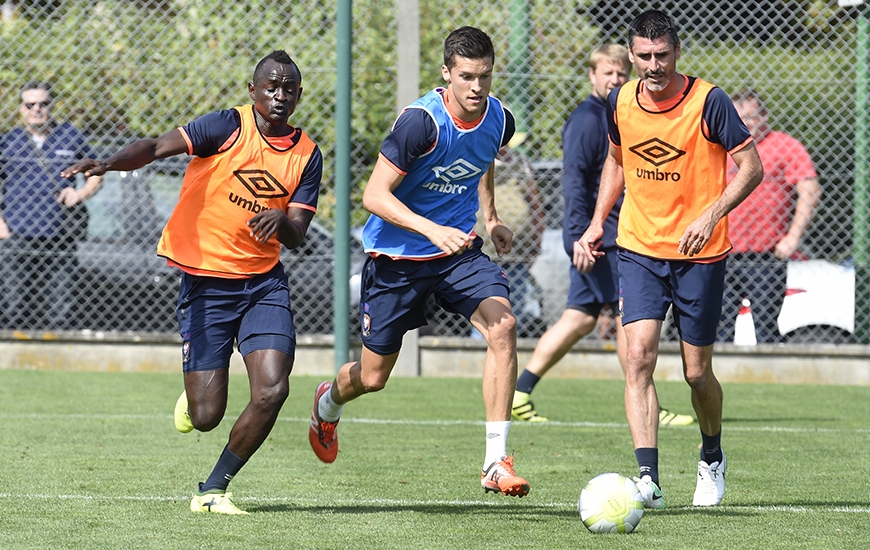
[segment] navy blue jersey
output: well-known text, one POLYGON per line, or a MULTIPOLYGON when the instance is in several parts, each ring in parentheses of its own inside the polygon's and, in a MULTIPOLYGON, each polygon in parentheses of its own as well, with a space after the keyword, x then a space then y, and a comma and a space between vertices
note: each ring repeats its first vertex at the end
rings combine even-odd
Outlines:
MULTIPOLYGON (((594 211, 598 195, 601 172, 609 149, 609 142, 607 136, 606 102, 597 96, 591 94, 571 113, 562 130, 563 167, 562 184, 562 192, 564 200, 563 221, 563 245, 568 256, 573 258, 573 245, 582 235, 590 224, 594 211)), ((620 197, 606 219, 602 239, 604 249, 615 246, 619 213, 623 198, 620 197)))

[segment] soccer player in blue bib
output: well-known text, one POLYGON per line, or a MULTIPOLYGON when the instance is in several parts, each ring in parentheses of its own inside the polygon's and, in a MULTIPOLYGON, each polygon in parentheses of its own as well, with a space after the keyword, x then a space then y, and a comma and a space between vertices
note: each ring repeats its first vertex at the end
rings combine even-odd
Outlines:
POLYGON ((510 251, 513 234, 498 218, 493 193, 493 163, 500 148, 507 144, 515 130, 514 118, 490 92, 495 54, 490 38, 479 29, 464 26, 452 32, 445 41, 442 74, 447 86, 433 90, 404 109, 381 146, 379 158, 364 192, 363 203, 371 215, 363 230, 363 244, 369 256, 362 273, 360 309, 363 347, 360 360, 343 365, 332 382, 323 382, 316 390, 308 439, 320 460, 332 463, 339 453, 336 428, 344 404, 364 394, 383 389, 396 362, 405 332, 427 324, 423 306, 432 294, 444 309, 464 315, 484 336, 488 345, 483 374, 483 394, 486 411, 486 452, 480 481, 485 491, 523 497, 529 490, 528 482, 514 473, 513 458, 505 452, 510 423, 511 403, 516 381, 516 321, 509 299, 509 286, 503 271, 481 251, 482 238, 473 231, 480 203, 488 232, 499 255, 510 251))

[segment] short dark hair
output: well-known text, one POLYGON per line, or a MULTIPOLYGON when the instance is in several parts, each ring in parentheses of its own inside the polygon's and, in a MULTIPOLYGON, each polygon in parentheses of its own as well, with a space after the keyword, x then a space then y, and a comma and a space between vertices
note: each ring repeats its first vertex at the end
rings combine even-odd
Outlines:
POLYGON ((445 40, 444 45, 444 65, 449 69, 455 66, 455 58, 460 57, 468 59, 482 59, 489 58, 494 64, 494 48, 490 37, 484 32, 474 27, 464 26, 452 31, 445 40))
POLYGON ((253 73, 253 82, 257 82, 258 77, 262 77, 263 67, 268 60, 272 60, 280 64, 293 66, 299 78, 300 84, 302 77, 301 72, 296 64, 285 50, 276 50, 271 53, 260 60, 256 66, 253 73))
POLYGON ((19 95, 20 97, 25 91, 34 90, 42 90, 46 92, 51 98, 52 94, 52 84, 47 81, 32 80, 26 83, 21 89, 19 95))
POLYGON ((758 106, 758 111, 766 116, 767 112, 765 103, 760 93, 751 88, 745 88, 735 92, 730 95, 730 99, 735 103, 747 101, 754 101, 758 106))
POLYGON ((679 42, 678 34, 676 25, 673 19, 663 12, 656 10, 648 10, 635 18, 630 24, 628 30, 628 45, 630 49, 633 47, 633 38, 638 37, 645 38, 651 40, 655 40, 664 36, 668 37, 672 46, 676 47, 679 42))

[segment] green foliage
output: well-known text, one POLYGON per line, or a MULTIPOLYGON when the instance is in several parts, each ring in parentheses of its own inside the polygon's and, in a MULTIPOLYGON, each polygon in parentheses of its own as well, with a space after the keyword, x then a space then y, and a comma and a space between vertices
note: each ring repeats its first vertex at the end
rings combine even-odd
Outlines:
MULTIPOLYGON (((324 194, 320 209, 321 220, 330 221, 334 202, 336 4, 319 0, 227 2, 223 0, 105 0, 97 1, 17 2, 14 15, 0 22, 0 91, 0 131, 18 124, 18 91, 24 80, 34 78, 54 80, 57 98, 55 114, 97 135, 157 136, 210 111, 249 102, 247 84, 256 61, 274 49, 286 49, 302 69, 305 94, 291 122, 305 129, 321 145, 325 160, 324 194)), ((591 0, 566 4, 545 0, 469 4, 420 1, 420 94, 440 84, 444 36, 459 25, 477 25, 492 35, 496 50, 494 93, 528 116, 529 135, 523 149, 534 160, 561 159, 561 128, 569 113, 590 92, 585 65, 591 49, 623 32, 618 23, 631 11, 608 9, 594 13, 583 9, 599 3, 591 0), (528 35, 510 28, 511 10, 528 9, 528 35), (528 59, 510 59, 511 51, 528 52, 528 59), (602 36, 601 17, 613 23, 602 36), (520 42, 520 47, 511 49, 511 40, 520 42), (510 67, 520 67, 521 73, 510 73, 510 67)), ((717 23, 734 34, 736 22, 697 22, 699 37, 685 36, 680 69, 727 88, 751 84, 767 95, 774 123, 804 140, 834 190, 846 192, 851 164, 850 149, 842 145, 853 133, 853 61, 855 23, 829 0, 807 2, 788 19, 801 46, 785 45, 772 39, 762 48, 754 36, 725 44, 716 38, 717 23), (822 106, 831 116, 820 116, 822 106)), ((396 2, 357 0, 353 2, 352 131, 353 226, 362 224, 361 192, 384 138, 396 116, 396 2)), ((763 19, 740 22, 748 29, 766 25, 774 30, 784 21, 763 19)), ((744 10, 779 10, 783 7, 765 3, 744 10)), ((829 215, 845 217, 839 209, 829 215)))
MULTIPOLYGON (((232 423, 248 401, 247 378, 232 375, 227 419, 213 432, 179 435, 172 426, 172 410, 181 387, 181 374, 90 373, 0 370, 0 446, 4 464, 0 547, 20 549, 183 548, 326 548, 433 549, 696 548, 713 543, 720 548, 866 548, 868 503, 866 419, 870 416, 870 387, 763 385, 726 385, 723 445, 729 457, 728 488, 723 505, 709 510, 691 507, 699 438, 697 426, 660 429, 661 473, 668 509, 646 512, 635 533, 628 535, 593 535, 584 529, 575 508, 581 487, 596 474, 611 471, 632 475, 636 470, 619 381, 543 380, 536 390, 536 405, 554 421, 546 425, 512 424, 509 445, 516 455, 517 472, 531 481, 531 494, 521 499, 483 493, 478 482, 485 438, 479 379, 394 378, 383 392, 366 396, 348 405, 339 428, 342 449, 335 464, 321 464, 311 452, 306 436, 313 392, 320 378, 291 376, 291 394, 268 440, 230 484, 237 504, 251 515, 230 517, 190 513, 187 503, 197 481, 205 479, 226 442, 232 423)), ((675 411, 690 411, 688 388, 681 382, 657 383, 660 397, 675 411)))
POLYGON ((687 48, 680 62, 681 71, 701 77, 717 85, 730 94, 742 88, 753 87, 764 97, 773 128, 791 134, 804 144, 814 161, 825 196, 805 245, 805 252, 839 260, 849 247, 852 229, 849 199, 852 193, 853 150, 851 144, 855 126, 855 101, 853 83, 856 59, 848 56, 831 56, 831 51, 850 51, 854 40, 845 32, 838 38, 822 47, 800 50, 788 47, 772 46, 760 48, 744 43, 723 43, 705 47, 703 51, 687 48))

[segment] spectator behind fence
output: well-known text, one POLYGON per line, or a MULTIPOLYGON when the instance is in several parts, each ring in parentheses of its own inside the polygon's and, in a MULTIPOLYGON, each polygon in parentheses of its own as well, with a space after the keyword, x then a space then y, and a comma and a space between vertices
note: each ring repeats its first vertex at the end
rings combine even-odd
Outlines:
POLYGON ((181 350, 184 390, 176 401, 174 420, 176 429, 183 433, 213 431, 223 420, 227 409, 230 359, 236 346, 244 359, 250 390, 248 404, 235 421, 226 444, 209 477, 198 485, 190 501, 190 511, 235 515, 247 514, 232 502, 228 484, 266 440, 289 393, 289 376, 294 364, 296 338, 290 301, 288 277, 280 261, 281 244, 290 250, 301 245, 317 208, 322 172, 322 153, 306 132, 287 123, 302 95, 302 74, 288 53, 279 49, 259 60, 247 88, 252 103, 208 113, 155 139, 145 139, 134 142, 103 161, 88 159, 68 168, 65 173, 99 173, 138 169, 156 160, 182 154, 193 156, 186 170, 177 205, 170 216, 157 247, 158 254, 183 271, 176 310, 182 339, 181 350))
MULTIPOLYGON (((762 98, 755 90, 745 89, 730 95, 738 113, 754 138, 764 169, 764 178, 759 186, 729 214, 729 235, 733 247, 727 263, 722 316, 720 322, 719 341, 734 341, 735 321, 744 297, 750 301, 757 342, 775 343, 780 341, 778 319, 786 289, 788 260, 797 250, 819 202, 821 191, 812 159, 802 143, 786 133, 772 130, 769 125, 767 109, 762 98)), ((737 166, 729 158, 728 169, 729 182, 737 172, 737 166)))
MULTIPOLYGON (((485 238, 482 250, 505 271, 510 287, 511 302, 517 321, 517 330, 520 337, 533 336, 541 322, 541 290, 531 273, 530 269, 540 248, 544 229, 544 212, 530 163, 522 153, 509 145, 501 148, 495 160, 495 193, 499 206, 499 218, 515 233, 511 250, 499 257, 491 239, 485 238)), ((487 235, 483 219, 483 210, 479 209, 475 231, 479 236, 487 235)), ((472 337, 482 337, 477 329, 472 329, 472 337)))
MULTIPOLYGON (((606 253, 589 272, 580 271, 574 257, 582 251, 579 238, 588 226, 594 210, 602 167, 608 151, 606 108, 605 102, 610 91, 626 83, 632 70, 626 47, 613 44, 598 47, 590 54, 588 75, 593 91, 569 116, 562 131, 563 165, 562 190, 564 201, 563 226, 563 243, 568 259, 568 274, 570 282, 566 307, 558 321, 542 335, 529 362, 519 376, 512 404, 512 418, 517 421, 544 422, 548 419, 538 415, 530 396, 541 377, 562 358, 575 343, 593 330, 604 308, 616 309, 619 285, 616 261, 616 232, 622 197, 618 199, 606 220, 603 247, 606 253)), ((663 409, 659 412, 662 425, 686 425, 694 422, 690 415, 679 415, 663 409)), ((620 319, 615 317, 615 329, 619 362, 624 365, 624 337, 620 319)))
POLYGON ((713 370, 713 349, 722 302, 726 258, 730 249, 726 215, 762 181, 762 166, 751 137, 726 92, 698 78, 676 72, 682 49, 674 21, 664 13, 651 9, 634 19, 628 29, 629 54, 638 78, 609 93, 607 102, 610 148, 602 170, 598 199, 589 227, 580 239, 583 250, 579 267, 589 272, 605 253, 601 249, 605 221, 615 203, 625 193, 618 224, 617 251, 620 286, 619 304, 626 340, 625 408, 640 474, 635 479, 648 508, 662 508, 665 504, 660 484, 658 442, 659 408, 654 378, 663 321, 671 305, 679 332, 684 377, 689 387, 702 438, 693 506, 718 506, 725 493, 726 457, 720 446, 723 394, 713 370), (729 184, 726 180, 726 158, 730 153, 740 170, 729 184))
POLYGON ((61 170, 77 160, 93 155, 85 135, 70 123, 58 123, 51 115, 52 100, 51 85, 47 82, 33 81, 24 85, 20 93, 20 112, 24 125, 0 136, 0 158, 2 162, 2 210, 0 221, 2 296, 0 306, 0 326, 9 329, 31 328, 66 329, 71 327, 72 311, 77 293, 77 277, 76 242, 87 236, 87 210, 83 202, 100 189, 102 176, 89 176, 78 190, 73 177, 65 178, 60 175, 61 170))

